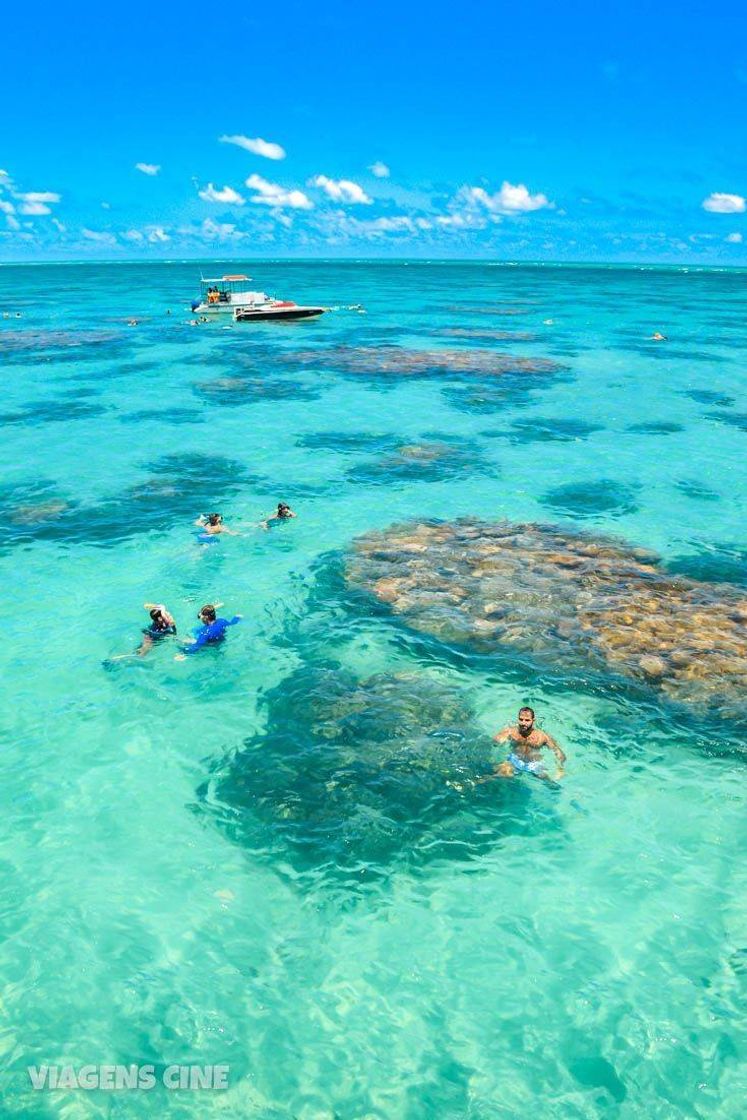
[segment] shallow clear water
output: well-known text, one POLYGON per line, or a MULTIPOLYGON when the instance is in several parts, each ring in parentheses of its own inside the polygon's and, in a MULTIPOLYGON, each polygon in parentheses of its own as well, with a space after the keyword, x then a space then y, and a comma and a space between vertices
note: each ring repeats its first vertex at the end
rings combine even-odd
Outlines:
POLYGON ((286 297, 340 307, 317 322, 263 326, 187 325, 199 265, 3 267, 0 284, 0 363, 3 372, 0 566, 7 603, 0 666, 4 680, 0 996, 5 1116, 501 1117, 743 1116, 747 954, 744 790, 746 731, 714 711, 683 710, 598 679, 580 682, 510 655, 492 658, 424 641, 342 587, 339 560, 359 534, 416 516, 562 523, 655 549, 674 569, 698 578, 747 585, 745 522, 747 455, 747 272, 331 262, 255 265, 257 284, 286 297), (432 774, 385 767, 392 700, 417 732, 454 703, 469 727, 469 759, 487 765, 487 738, 529 700, 570 756, 559 792, 524 779, 456 791, 432 774), (44 1063, 230 1063, 228 1093, 33 1093, 25 1066, 44 1063), (108 661, 138 645, 145 600, 165 600, 186 633, 201 603, 216 599, 245 617, 222 647, 178 663, 168 642, 142 660, 108 661), (558 370, 490 378, 455 368, 454 352, 473 349, 560 363, 558 370), (381 346, 446 352, 450 370, 380 371, 381 346), (244 535, 202 546, 191 523, 211 507, 244 535), (362 704, 343 731, 310 733, 353 693, 362 704), (265 534, 255 524, 281 498, 292 503, 298 520, 265 534), (450 445, 445 459, 416 464, 396 449, 426 442, 450 445))

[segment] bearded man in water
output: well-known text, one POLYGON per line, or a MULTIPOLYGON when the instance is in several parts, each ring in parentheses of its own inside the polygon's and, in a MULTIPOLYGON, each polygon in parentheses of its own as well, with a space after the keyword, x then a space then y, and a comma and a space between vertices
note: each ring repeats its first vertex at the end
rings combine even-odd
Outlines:
POLYGON ((507 726, 494 736, 494 741, 499 743, 510 742, 511 748, 507 760, 499 764, 490 778, 501 777, 512 777, 519 773, 528 773, 545 780, 552 779, 545 768, 541 753, 543 749, 550 749, 556 757, 558 769, 552 780, 556 781, 563 777, 566 756, 555 740, 545 732, 535 726, 535 713, 531 707, 523 707, 519 710, 517 724, 507 726))

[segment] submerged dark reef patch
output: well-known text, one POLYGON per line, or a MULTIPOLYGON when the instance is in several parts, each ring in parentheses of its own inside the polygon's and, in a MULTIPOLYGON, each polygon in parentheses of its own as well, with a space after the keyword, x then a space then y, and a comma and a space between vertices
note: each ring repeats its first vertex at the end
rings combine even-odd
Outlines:
POLYGON ((134 424, 143 421, 155 420, 160 423, 169 425, 197 423, 205 420, 205 414, 198 409, 180 408, 176 407, 162 408, 153 407, 123 414, 119 418, 120 422, 134 424))
POLYGON ((227 406, 236 406, 263 401, 300 400, 317 400, 321 395, 321 389, 294 380, 255 378, 240 376, 233 376, 192 383, 193 392, 202 399, 211 403, 227 406))
POLYGON ((363 451, 384 451, 397 447, 398 437, 393 434, 376 435, 365 432, 325 431, 318 431, 302 435, 296 442, 298 446, 314 450, 325 450, 342 453, 357 453, 363 451))
POLYGON ((672 434, 684 431, 684 426, 676 422, 664 421, 647 421, 629 425, 626 429, 627 432, 636 434, 657 435, 672 434))
POLYGON ((722 424, 730 426, 742 431, 747 431, 747 413, 741 412, 716 411, 707 414, 707 417, 716 421, 722 424))
POLYGON ((509 408, 527 408, 537 403, 536 391, 545 388, 544 380, 538 377, 525 376, 520 379, 509 379, 489 383, 484 381, 469 386, 450 385, 442 387, 441 392, 445 400, 457 411, 475 415, 491 415, 497 412, 502 412, 509 408))
MULTIPOLYGON (((298 868, 323 868, 330 877, 352 877, 381 872, 395 856, 411 853, 421 840, 448 822, 443 844, 461 846, 461 858, 475 841, 473 821, 457 819, 465 804, 451 785, 490 771, 492 741, 477 725, 459 690, 419 672, 379 674, 363 679, 340 667, 304 664, 266 697, 268 719, 266 731, 245 741, 243 748, 216 766, 216 776, 200 791, 203 802, 208 803, 235 840, 267 849, 268 835, 283 844, 298 868)), ((493 815, 490 843, 502 828, 493 815)))
POLYGON ((396 445, 391 451, 380 458, 354 465, 347 473, 348 478, 356 482, 377 483, 440 481, 465 477, 474 473, 498 475, 497 469, 486 461, 478 445, 453 437, 437 436, 416 443, 396 445))
POLYGON ((689 578, 700 581, 715 581, 743 586, 747 586, 747 550, 735 544, 718 543, 700 545, 693 553, 678 557, 668 564, 669 570, 689 578))
POLYGON ((415 631, 486 653, 509 647, 561 670, 612 672, 654 688, 676 701, 717 706, 721 714, 747 715, 747 600, 741 592, 724 584, 687 580, 663 570, 654 554, 603 538, 596 538, 573 531, 535 524, 489 524, 466 519, 451 523, 415 522, 360 537, 346 564, 348 586, 367 592, 415 631))
POLYGON ((689 390, 684 390, 682 394, 699 403, 707 405, 716 405, 724 408, 732 406, 735 402, 734 398, 723 393, 709 389, 693 389, 689 390))
POLYGON ((467 374, 492 377, 517 375, 551 376, 567 368, 549 358, 511 356, 496 351, 483 349, 439 350, 417 350, 394 346, 362 347, 335 346, 324 349, 291 352, 286 358, 302 367, 336 371, 344 374, 381 377, 425 378, 467 374))
POLYGON ((587 438, 592 434, 603 429, 601 424, 570 418, 560 418, 527 417, 515 420, 509 430, 489 429, 480 434, 493 438, 504 438, 515 444, 526 444, 550 442, 573 442, 587 438))
POLYGON ((0 424, 16 424, 33 425, 87 418, 101 415, 109 410, 104 406, 80 399, 72 399, 66 396, 27 403, 20 411, 0 414, 0 424))
POLYGON ((461 339, 471 339, 489 341, 535 341, 538 335, 527 331, 512 331, 482 328, 442 328, 432 333, 440 336, 461 339))
POLYGON ((587 519, 602 515, 615 516, 631 513, 637 511, 636 491, 632 486, 610 480, 598 479, 569 483, 548 491, 540 501, 556 512, 580 519, 587 519))
POLYGON ((166 456, 148 464, 149 476, 118 494, 99 503, 86 506, 61 494, 55 485, 44 480, 33 480, 8 488, 5 494, 6 517, 0 526, 0 544, 6 546, 23 544, 41 540, 90 544, 108 548, 122 540, 153 531, 162 531, 181 523, 187 527, 202 510, 223 504, 246 485, 261 486, 265 481, 249 474, 241 463, 223 457, 194 454, 166 456))
POLYGON ((686 496, 694 500, 707 501, 719 501, 719 495, 711 489, 695 479, 684 479, 675 483, 676 488, 686 496))

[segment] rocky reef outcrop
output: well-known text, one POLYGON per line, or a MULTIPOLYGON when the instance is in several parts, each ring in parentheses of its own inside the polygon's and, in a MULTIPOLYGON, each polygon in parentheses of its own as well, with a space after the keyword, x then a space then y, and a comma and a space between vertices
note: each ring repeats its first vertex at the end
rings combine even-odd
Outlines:
POLYGON ((341 345, 333 347, 291 353, 290 358, 297 366, 335 370, 344 374, 412 378, 442 377, 455 374, 478 375, 491 377, 509 375, 553 375, 567 368, 550 358, 514 356, 488 349, 411 349, 390 345, 359 347, 341 345))
POLYGON ((694 704, 715 704, 725 713, 747 710, 747 596, 738 588, 679 577, 668 573, 654 553, 609 539, 543 524, 492 524, 466 519, 449 523, 413 522, 359 537, 345 565, 348 586, 368 592, 409 627, 445 641, 486 653, 506 649, 526 653, 556 667, 611 672, 644 683, 676 700, 694 704))

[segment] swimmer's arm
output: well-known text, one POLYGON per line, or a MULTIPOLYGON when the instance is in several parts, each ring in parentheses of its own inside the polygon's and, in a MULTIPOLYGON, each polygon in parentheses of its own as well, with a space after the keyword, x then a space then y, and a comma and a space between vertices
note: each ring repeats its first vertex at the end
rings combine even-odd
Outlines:
POLYGON ((552 751, 556 760, 558 768, 557 772, 555 776, 556 780, 564 775, 564 765, 566 761, 566 756, 562 749, 551 736, 545 733, 543 746, 552 751))
POLYGON ((236 614, 232 619, 227 622, 227 626, 233 626, 237 624, 241 621, 243 616, 240 614, 236 614))
POLYGON ((194 524, 197 526, 204 526, 207 520, 206 515, 202 514, 195 520, 194 524))
POLYGON ((143 604, 145 610, 155 609, 159 610, 169 625, 176 626, 175 620, 163 603, 155 603, 147 602, 143 604))
POLYGON ((493 737, 494 742, 502 743, 511 739, 512 726, 508 726, 504 728, 493 737))

